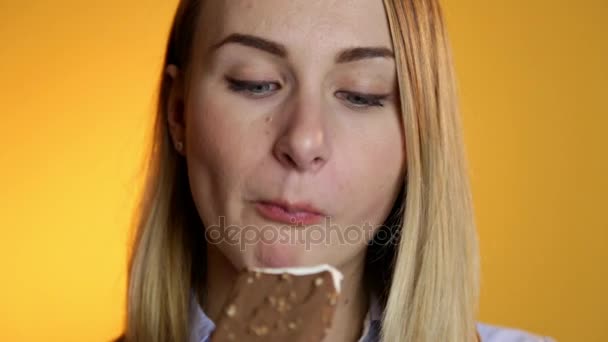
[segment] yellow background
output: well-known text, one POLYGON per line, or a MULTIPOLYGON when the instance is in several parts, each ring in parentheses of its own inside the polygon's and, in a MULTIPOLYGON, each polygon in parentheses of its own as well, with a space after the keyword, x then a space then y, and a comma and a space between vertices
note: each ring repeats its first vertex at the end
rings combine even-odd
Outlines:
MULTIPOLYGON (((121 331, 125 285, 127 226, 141 179, 139 165, 154 103, 154 97, 167 31, 177 1, 142 0, 72 1, 1 1, 0 6, 0 252, 0 341, 106 341, 121 331)), ((555 337, 560 341, 608 341, 608 235, 607 202, 608 66, 608 3, 604 0, 559 1, 555 0, 451 0, 444 3, 456 59, 483 261, 481 321, 514 326, 555 337)))

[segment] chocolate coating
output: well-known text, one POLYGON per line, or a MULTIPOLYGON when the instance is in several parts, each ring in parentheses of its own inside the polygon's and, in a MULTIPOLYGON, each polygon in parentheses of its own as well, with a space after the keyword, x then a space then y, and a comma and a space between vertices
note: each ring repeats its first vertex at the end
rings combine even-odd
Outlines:
POLYGON ((332 323, 339 294, 333 284, 331 273, 327 271, 308 275, 278 274, 271 274, 245 270, 240 274, 230 295, 214 332, 211 337, 211 342, 244 341, 259 341, 276 342, 280 341, 299 342, 317 342, 322 341, 332 323))

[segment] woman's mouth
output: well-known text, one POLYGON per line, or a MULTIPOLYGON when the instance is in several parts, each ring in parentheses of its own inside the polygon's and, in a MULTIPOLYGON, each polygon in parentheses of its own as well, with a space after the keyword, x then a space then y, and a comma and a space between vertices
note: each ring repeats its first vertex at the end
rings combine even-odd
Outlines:
POLYGON ((258 213, 265 218, 273 221, 293 225, 307 225, 319 223, 326 215, 313 207, 309 204, 305 203, 299 203, 289 204, 288 202, 279 200, 280 201, 259 201, 255 202, 255 206, 258 213))

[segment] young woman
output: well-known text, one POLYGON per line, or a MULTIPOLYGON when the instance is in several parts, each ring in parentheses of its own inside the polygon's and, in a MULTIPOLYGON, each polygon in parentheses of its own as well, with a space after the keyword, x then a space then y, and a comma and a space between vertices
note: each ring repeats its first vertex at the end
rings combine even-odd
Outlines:
POLYGON ((409 342, 536 341, 542 340, 524 332, 476 323, 478 292, 478 251, 449 46, 439 4, 437 0, 183 0, 179 3, 167 48, 149 165, 149 175, 140 210, 136 237, 130 260, 126 327, 123 342, 207 341, 238 271, 245 267, 284 267, 332 264, 344 274, 341 296, 326 341, 405 341, 409 342), (269 238, 267 232, 281 236, 280 240, 269 238), (297 233, 300 239, 284 239, 297 233))

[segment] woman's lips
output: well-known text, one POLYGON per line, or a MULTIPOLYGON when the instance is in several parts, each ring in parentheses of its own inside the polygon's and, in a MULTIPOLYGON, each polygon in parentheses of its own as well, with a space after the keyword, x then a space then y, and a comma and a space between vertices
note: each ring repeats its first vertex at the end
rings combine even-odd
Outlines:
POLYGON ((311 206, 306 204, 292 205, 284 204, 280 202, 272 201, 257 201, 255 204, 256 209, 260 215, 270 220, 282 223, 297 225, 307 225, 319 223, 323 219, 325 215, 316 210, 311 208, 311 206))

